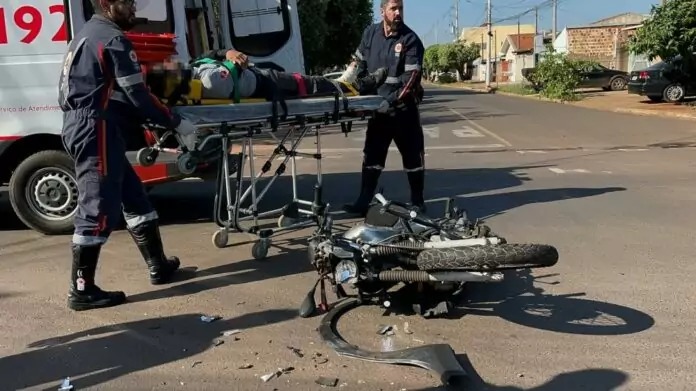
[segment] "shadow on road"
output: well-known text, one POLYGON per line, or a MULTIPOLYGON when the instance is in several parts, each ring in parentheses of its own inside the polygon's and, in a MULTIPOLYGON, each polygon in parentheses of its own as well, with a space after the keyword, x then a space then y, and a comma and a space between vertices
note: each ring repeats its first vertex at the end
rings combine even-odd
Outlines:
MULTIPOLYGON (((152 319, 147 319, 87 330, 55 338, 32 343, 27 347, 35 350, 0 358, 0 374, 3 389, 12 390, 34 387, 48 383, 54 383, 47 389, 57 389, 60 382, 69 376, 75 388, 80 390, 99 385, 120 377, 198 355, 215 346, 215 341, 228 329, 247 329, 287 321, 296 317, 297 309, 275 309, 246 314, 232 319, 224 319, 206 324, 199 319, 202 314, 189 314, 152 319)), ((169 389, 180 386, 177 384, 169 384, 169 389)))
MULTIPOLYGON (((638 310, 615 304, 577 298, 585 293, 561 295, 553 295, 545 293, 543 288, 537 287, 534 283, 544 284, 543 279, 557 276, 551 275, 534 277, 529 270, 506 272, 504 283, 498 284, 490 284, 474 283, 468 284, 463 301, 458 309, 464 315, 496 316, 513 323, 537 329, 569 334, 588 335, 621 335, 639 333, 652 327, 656 322, 651 316, 638 310)), ((554 286, 557 282, 546 283, 554 286)))
POLYGON ((261 281, 301 274, 312 270, 305 251, 289 250, 278 255, 270 256, 262 261, 251 259, 240 261, 196 271, 193 277, 205 279, 191 281, 158 290, 151 290, 141 293, 128 296, 128 302, 139 302, 193 295, 203 292, 229 286, 261 281))
MULTIPOLYGON (((529 190, 500 194, 467 197, 465 195, 517 187, 530 180, 526 172, 532 169, 548 167, 553 165, 494 168, 446 169, 431 169, 426 172, 426 198, 434 203, 431 208, 433 215, 439 215, 444 204, 438 200, 451 197, 463 198, 463 206, 473 216, 490 216, 531 203, 544 203, 599 195, 605 193, 626 190, 618 187, 598 188, 569 188, 529 190)), ((213 221, 214 183, 183 181, 159 186, 150 193, 150 198, 159 213, 162 225, 205 223, 213 221)), ((361 179, 359 173, 332 173, 323 175, 323 200, 330 203, 330 209, 337 212, 344 203, 352 202, 358 194, 361 179)), ((409 190, 406 174, 400 170, 384 172, 380 178, 380 187, 384 195, 391 199, 409 202, 409 190)), ((292 200, 291 178, 286 174, 277 179, 259 205, 260 210, 265 211, 282 207, 292 200)), ((0 230, 27 230, 16 217, 9 204, 0 199, 0 230)), ((313 188, 317 178, 313 174, 298 175, 298 194, 301 199, 313 200, 313 188)), ((257 192, 262 191, 270 179, 265 177, 257 185, 257 192)), ((250 222, 241 222, 244 227, 250 226, 250 222)), ((244 205, 249 206, 250 196, 244 205)), ((122 223, 119 229, 124 228, 122 223)))
POLYGON ((466 355, 457 355, 458 359, 468 374, 469 378, 456 386, 450 387, 437 387, 414 390, 412 391, 448 391, 452 390, 483 391, 582 391, 588 390, 597 391, 611 391, 616 390, 625 383, 630 378, 626 373, 613 369, 595 368, 563 373, 555 376, 551 379, 541 385, 530 388, 523 388, 512 386, 499 386, 486 383, 477 373, 466 355))

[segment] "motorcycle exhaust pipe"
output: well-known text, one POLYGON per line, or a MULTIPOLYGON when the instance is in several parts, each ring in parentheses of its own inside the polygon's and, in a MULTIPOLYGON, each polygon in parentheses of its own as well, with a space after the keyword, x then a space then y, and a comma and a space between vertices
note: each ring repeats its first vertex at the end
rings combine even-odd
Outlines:
POLYGON ((447 271, 430 272, 424 271, 409 271, 396 270, 392 271, 383 271, 378 274, 378 279, 387 282, 498 282, 503 280, 503 274, 498 272, 490 274, 486 274, 477 272, 447 271))

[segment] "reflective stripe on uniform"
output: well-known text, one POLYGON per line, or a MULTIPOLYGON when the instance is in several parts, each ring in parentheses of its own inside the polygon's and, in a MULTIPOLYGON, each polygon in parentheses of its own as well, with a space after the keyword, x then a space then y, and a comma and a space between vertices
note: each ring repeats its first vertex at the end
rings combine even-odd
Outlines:
POLYGON ((122 88, 130 87, 141 83, 144 83, 143 74, 141 73, 137 73, 126 76, 117 78, 116 77, 116 81, 118 85, 122 88))
POLYGON ((98 245, 106 243, 107 239, 106 237, 98 236, 86 236, 74 234, 72 240, 73 244, 84 246, 91 246, 98 245))
POLYGON ((156 211, 151 212, 144 215, 136 216, 125 216, 126 225, 130 228, 134 228, 144 223, 158 219, 158 215, 156 211))
POLYGON ((399 78, 397 77, 389 76, 391 77, 387 77, 385 81, 386 84, 400 84, 401 82, 399 78))
POLYGON ((418 64, 406 64, 404 67, 404 71, 408 72, 409 71, 419 71, 421 70, 421 66, 418 64))

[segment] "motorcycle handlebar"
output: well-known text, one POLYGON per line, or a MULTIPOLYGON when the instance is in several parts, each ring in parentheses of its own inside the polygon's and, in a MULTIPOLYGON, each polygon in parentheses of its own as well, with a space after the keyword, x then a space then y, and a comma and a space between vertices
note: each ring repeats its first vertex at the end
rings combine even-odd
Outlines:
POLYGON ((387 201, 385 197, 378 193, 374 196, 385 208, 386 211, 395 215, 402 218, 413 221, 419 224, 433 228, 439 229, 436 223, 435 223, 428 218, 419 216, 417 212, 409 209, 408 205, 395 201, 387 201))

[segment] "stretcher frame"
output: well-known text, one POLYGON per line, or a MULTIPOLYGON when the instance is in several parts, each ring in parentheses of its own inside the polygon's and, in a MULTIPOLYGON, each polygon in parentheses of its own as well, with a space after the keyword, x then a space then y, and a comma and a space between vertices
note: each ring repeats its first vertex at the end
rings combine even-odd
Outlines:
POLYGON ((258 237, 252 248, 252 255, 256 260, 265 258, 271 245, 271 237, 280 232, 304 228, 321 223, 330 205, 322 197, 321 134, 322 127, 340 125, 341 131, 347 136, 356 120, 362 122, 373 116, 381 106, 383 98, 379 96, 347 96, 338 92, 328 96, 255 103, 176 106, 171 109, 195 124, 199 130, 214 130, 209 134, 201 136, 194 150, 188 149, 178 134, 168 129, 153 145, 138 152, 139 163, 145 165, 154 163, 160 151, 173 152, 162 147, 167 138, 176 137, 179 146, 177 164, 179 171, 186 175, 191 175, 201 163, 216 160, 218 164, 213 212, 215 222, 219 229, 213 234, 212 241, 217 248, 228 247, 230 232, 247 233, 258 237), (287 162, 291 162, 292 200, 283 207, 262 212, 258 209, 260 203, 276 180, 286 172, 287 162), (316 181, 311 201, 298 198, 296 160, 298 156, 316 159, 316 181), (257 172, 254 160, 254 139, 260 135, 276 133, 281 128, 290 128, 257 172), (311 128, 315 134, 316 153, 302 153, 297 150, 301 142, 311 133, 311 128), (272 170, 273 162, 281 155, 283 160, 260 192, 256 186, 263 176, 272 170), (259 219, 278 215, 277 228, 260 228, 259 219), (219 149, 209 155, 205 147, 217 140, 221 141, 219 149), (236 141, 241 145, 241 152, 233 155, 229 152, 236 141), (232 179, 231 156, 236 156, 236 175, 232 179), (248 159, 248 187, 244 188, 245 181, 244 169, 248 159), (252 204, 246 208, 241 206, 250 196, 252 204), (250 227, 243 227, 241 222, 253 220, 250 227), (291 139, 290 146, 285 146, 291 139))

